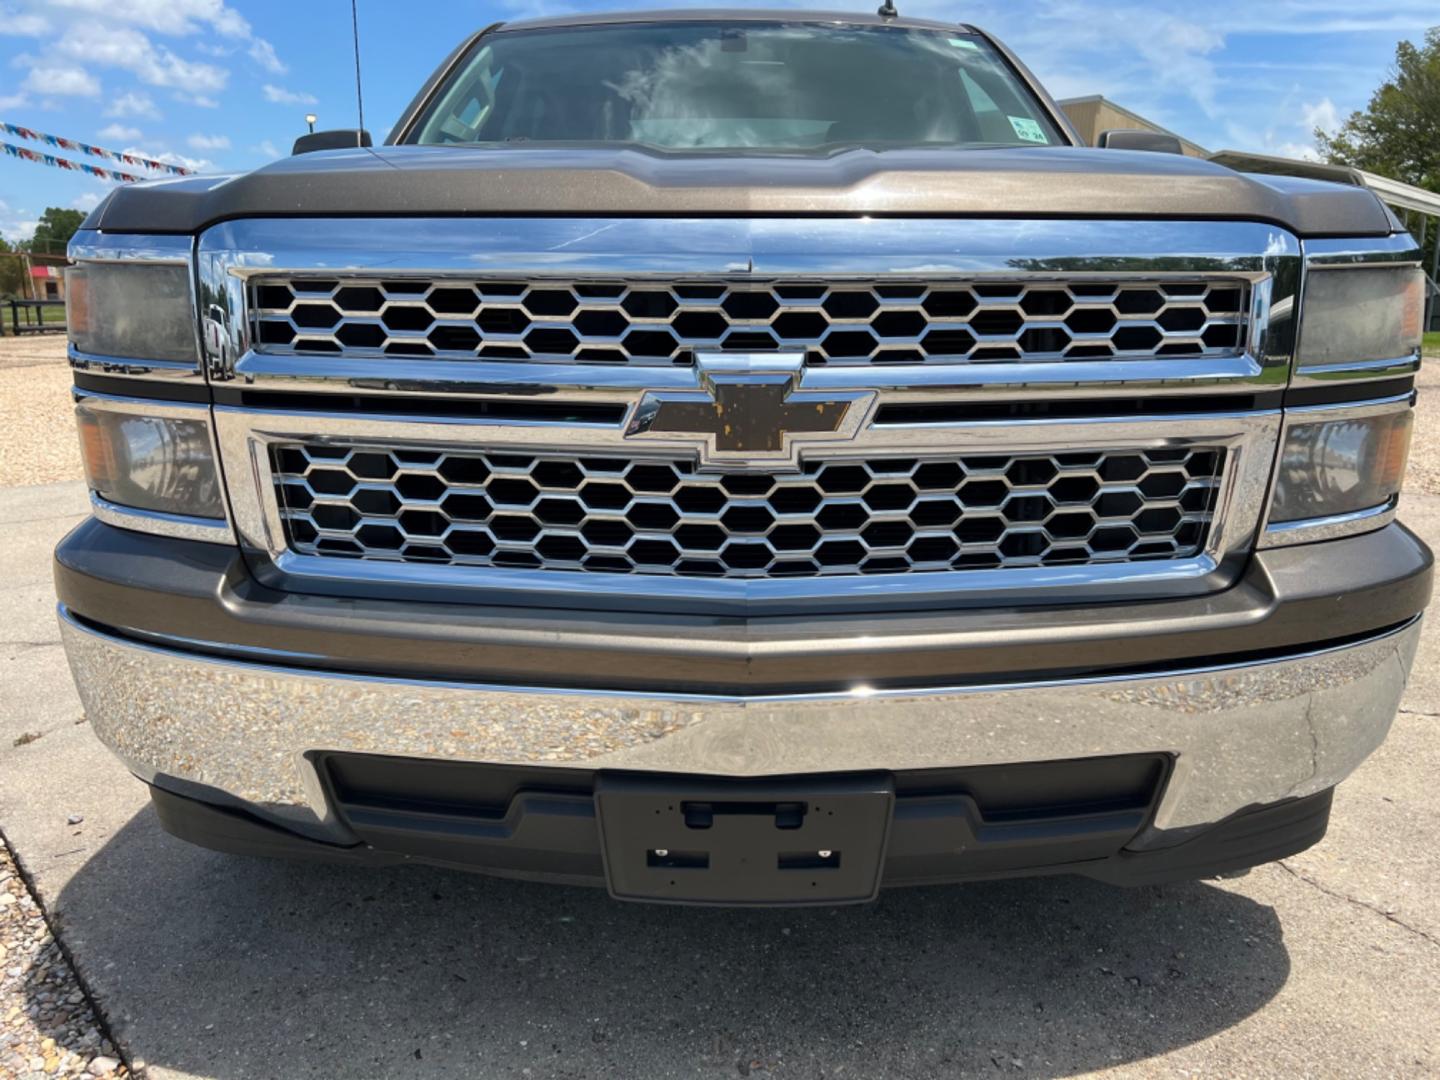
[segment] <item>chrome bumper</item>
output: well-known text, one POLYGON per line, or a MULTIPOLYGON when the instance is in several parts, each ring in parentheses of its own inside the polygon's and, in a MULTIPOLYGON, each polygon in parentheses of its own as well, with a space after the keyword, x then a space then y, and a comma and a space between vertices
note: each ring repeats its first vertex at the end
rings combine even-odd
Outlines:
POLYGON ((671 698, 364 677, 219 659, 116 637, 79 623, 62 607, 59 620, 68 657, 92 728, 140 777, 176 792, 233 804, 320 839, 349 839, 330 815, 310 756, 322 750, 502 763, 751 776, 1015 763, 1158 751, 1175 755, 1175 767, 1152 824, 1132 846, 1159 847, 1246 807, 1319 792, 1343 780, 1382 742, 1395 715, 1420 635, 1420 620, 1358 643, 1256 663, 1182 670, 1160 675, 812 696, 714 697, 684 694, 671 698))

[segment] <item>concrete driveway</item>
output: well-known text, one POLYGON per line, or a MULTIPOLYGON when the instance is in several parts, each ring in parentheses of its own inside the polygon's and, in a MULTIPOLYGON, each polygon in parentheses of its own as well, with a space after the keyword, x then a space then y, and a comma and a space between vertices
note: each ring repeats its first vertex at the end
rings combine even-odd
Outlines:
MULTIPOLYGON (((84 723, 57 640, 48 560, 51 546, 85 511, 80 483, 0 489, 0 605, 0 825, 126 1056, 153 1077, 552 1076, 930 1077, 950 1074, 1344 1076, 1430 1075, 1440 1069, 1440 785, 1440 618, 1431 621, 1404 710, 1384 747, 1339 791, 1330 836, 1317 848, 1239 879, 1127 891, 1067 878, 890 892, 870 907, 792 912, 673 909, 615 904, 600 892, 514 883, 416 867, 370 872, 223 857, 173 841, 159 830, 142 786, 102 749, 84 723)), ((1440 547, 1440 496, 1406 496, 1406 521, 1440 547)))

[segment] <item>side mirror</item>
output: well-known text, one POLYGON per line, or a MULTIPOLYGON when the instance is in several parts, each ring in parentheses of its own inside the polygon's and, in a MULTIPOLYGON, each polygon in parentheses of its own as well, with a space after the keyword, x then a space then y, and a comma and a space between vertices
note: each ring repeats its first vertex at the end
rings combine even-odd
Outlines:
POLYGON ((292 156, 315 151, 361 147, 369 147, 373 144, 369 131, 351 129, 337 129, 305 134, 296 139, 292 149, 292 156))
POLYGON ((1100 133, 1097 140, 1097 146, 1103 148, 1183 154, 1182 144, 1177 136, 1140 129, 1109 129, 1100 133))

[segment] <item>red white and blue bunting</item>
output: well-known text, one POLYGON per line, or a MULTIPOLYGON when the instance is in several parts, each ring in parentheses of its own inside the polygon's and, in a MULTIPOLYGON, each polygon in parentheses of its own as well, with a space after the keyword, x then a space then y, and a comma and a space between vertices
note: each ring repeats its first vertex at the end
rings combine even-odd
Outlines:
MULTIPOLYGON (((194 170, 152 159, 136 154, 117 152, 90 144, 57 136, 0 120, 0 131, 27 140, 44 143, 50 146, 122 163, 128 165, 174 175, 191 175, 194 170)), ((0 143, 5 146, 5 153, 57 167, 72 169, 103 177, 130 180, 141 179, 132 175, 71 162, 65 164, 65 159, 46 154, 26 151, 0 143)))
POLYGON ((6 143, 0 143, 0 150, 10 156, 58 168, 79 172, 102 179, 124 182, 134 182, 145 178, 132 174, 79 162, 6 143))

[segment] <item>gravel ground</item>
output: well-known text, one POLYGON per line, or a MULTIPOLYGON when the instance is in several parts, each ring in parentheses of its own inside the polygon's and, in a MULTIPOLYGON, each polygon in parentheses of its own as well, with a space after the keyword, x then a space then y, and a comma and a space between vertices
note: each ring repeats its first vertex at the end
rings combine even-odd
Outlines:
POLYGON ((1413 438, 1405 486, 1406 491, 1440 496, 1440 354, 1428 353, 1417 380, 1419 391, 1415 432, 1413 438))
POLYGON ((0 842, 0 1077, 122 1077, 130 1075, 121 1063, 69 961, 56 942, 49 923, 20 876, 8 848, 0 842))
MULTIPOLYGON (((105 1032, 68 958, 60 949, 42 911, 22 879, 8 848, 0 839, 0 1078, 71 1076, 130 1076, 105 1032)), ((65 357, 65 338, 60 335, 0 337, 0 487, 79 479, 82 474, 73 428, 69 389, 72 381, 65 357)), ((17 744, 33 736, 22 733, 17 744)))
POLYGON ((64 335, 0 337, 0 486, 47 483, 80 478, 82 474, 77 442, 74 434, 70 396, 71 377, 65 354, 64 335))

